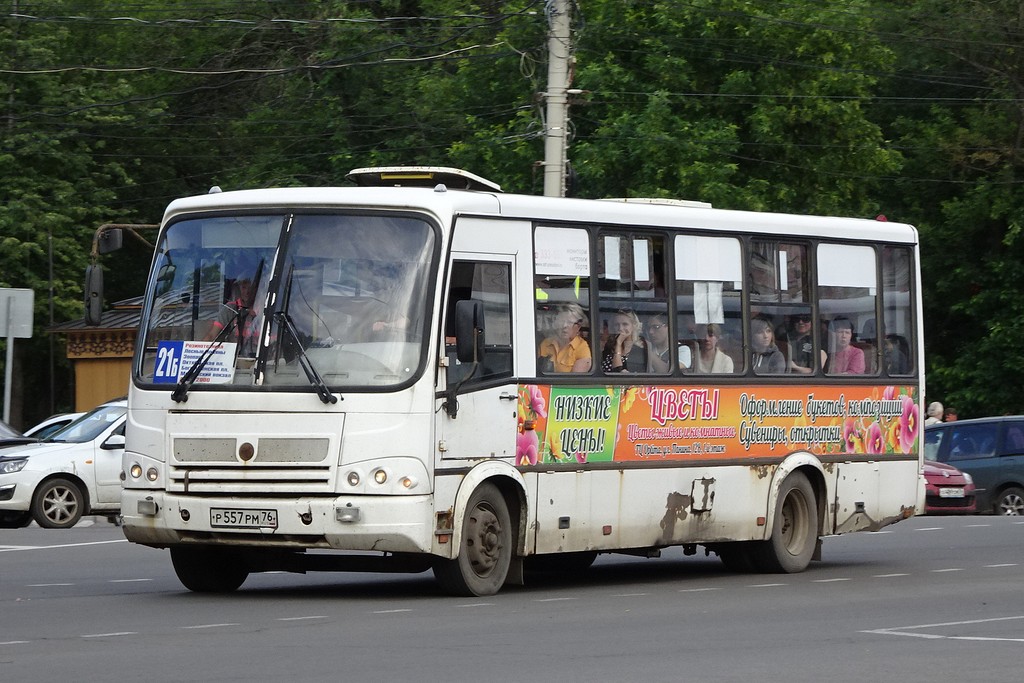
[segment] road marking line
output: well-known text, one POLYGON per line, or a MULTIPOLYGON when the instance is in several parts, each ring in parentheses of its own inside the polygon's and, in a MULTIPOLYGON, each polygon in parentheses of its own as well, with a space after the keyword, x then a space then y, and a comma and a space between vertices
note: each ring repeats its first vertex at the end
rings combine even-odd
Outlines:
POLYGON ((459 608, 471 608, 488 606, 492 606, 496 603, 471 603, 469 604, 458 605, 459 608))
POLYGON ((758 588, 775 587, 779 587, 789 585, 785 583, 766 583, 764 584, 757 584, 749 585, 748 588, 758 588))
POLYGON ((128 543, 127 539, 118 539, 116 540, 89 542, 63 544, 44 546, 0 546, 0 552, 8 552, 18 550, 38 550, 57 549, 77 547, 81 547, 119 543, 128 543))
POLYGON ((392 610, 382 610, 371 612, 377 614, 388 614, 410 612, 415 611, 411 609, 394 609, 392 610))
POLYGON ((29 584, 28 587, 59 587, 74 586, 74 583, 45 583, 41 584, 29 584))
POLYGON ((926 527, 922 528, 916 529, 916 531, 928 531, 943 530, 943 527, 926 527))
POLYGON ((203 629, 225 627, 236 626, 240 625, 237 623, 216 623, 212 624, 207 624, 184 626, 178 628, 185 630, 196 629, 203 629))
POLYGON ((721 587, 707 587, 705 588, 701 588, 679 589, 678 593, 679 592, 685 593, 692 592, 701 592, 714 591, 721 590, 721 587))
POLYGON ((88 634, 80 636, 83 638, 97 638, 112 637, 134 635, 138 635, 138 632, 112 632, 110 633, 88 634))
POLYGON ((649 593, 630 593, 626 594, 613 594, 612 597, 638 597, 647 596, 649 593))
POLYGON ((568 601, 575 600, 578 598, 570 597, 561 597, 557 598, 539 599, 535 602, 547 602, 568 601))
POLYGON ((984 567, 989 568, 996 568, 1011 567, 1018 566, 1017 563, 1001 563, 1003 564, 998 564, 984 565, 984 567))
POLYGON ((941 569, 929 570, 933 573, 939 573, 954 572, 963 571, 963 568, 944 568, 946 569, 941 569))
POLYGON ((909 573, 892 573, 890 574, 873 575, 873 578, 893 578, 898 577, 909 576, 909 573))
POLYGON ((949 622, 867 630, 860 632, 882 635, 895 635, 928 639, 938 639, 986 641, 1024 642, 1024 638, 984 637, 978 636, 949 636, 934 634, 909 632, 918 629, 984 624, 1003 621, 1024 619, 1024 615, 1018 616, 973 620, 949 622))
POLYGON ((6 641, 4 642, 0 642, 0 646, 7 645, 26 644, 32 641, 6 641))
POLYGON ((150 578, 135 578, 133 579, 117 579, 109 580, 110 583, 119 583, 142 582, 148 582, 154 580, 150 578))
POLYGON ((964 528, 986 528, 991 526, 991 524, 969 524, 964 526, 966 527, 964 528))
POLYGON ((812 580, 812 582, 821 583, 840 582, 853 580, 848 577, 839 577, 841 578, 819 579, 812 580))
POLYGON ((325 619, 329 617, 321 615, 312 615, 310 616, 293 617, 279 618, 276 620, 281 621, 291 621, 312 620, 325 619))

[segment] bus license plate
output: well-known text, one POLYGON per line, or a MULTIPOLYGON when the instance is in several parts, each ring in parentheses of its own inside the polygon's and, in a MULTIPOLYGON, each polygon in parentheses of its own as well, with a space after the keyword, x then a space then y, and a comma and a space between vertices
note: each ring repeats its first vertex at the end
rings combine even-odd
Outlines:
POLYGON ((964 492, 962 488, 939 488, 939 498, 964 498, 964 492))
POLYGON ((210 513, 210 522, 212 527, 248 529, 261 529, 265 528, 274 529, 278 528, 278 515, 276 509, 245 509, 223 508, 211 508, 210 513))

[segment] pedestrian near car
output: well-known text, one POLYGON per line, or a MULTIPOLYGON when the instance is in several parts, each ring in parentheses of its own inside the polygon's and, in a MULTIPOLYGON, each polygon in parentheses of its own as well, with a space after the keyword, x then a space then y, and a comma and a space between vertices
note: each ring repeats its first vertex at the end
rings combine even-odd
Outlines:
POLYGON ((926 411, 927 416, 925 420, 925 425, 937 424, 943 421, 942 419, 944 411, 941 403, 936 401, 929 404, 926 411))

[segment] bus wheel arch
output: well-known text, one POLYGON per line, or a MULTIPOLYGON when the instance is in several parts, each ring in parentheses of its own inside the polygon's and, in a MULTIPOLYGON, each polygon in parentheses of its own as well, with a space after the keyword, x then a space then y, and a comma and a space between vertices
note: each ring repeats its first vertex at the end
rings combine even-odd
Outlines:
POLYGON ((775 519, 774 512, 777 508, 782 487, 786 479, 795 473, 800 473, 808 480, 814 493, 817 518, 816 527, 818 537, 831 532, 826 528, 827 516, 827 502, 829 498, 829 493, 826 472, 820 461, 810 453, 796 453, 791 456, 781 463, 774 474, 773 483, 768 502, 768 513, 765 532, 767 538, 772 533, 775 519))
POLYGON ((805 570, 817 551, 821 528, 821 496, 817 494, 808 474, 815 471, 811 468, 801 467, 787 474, 779 480, 775 501, 770 508, 768 529, 765 539, 752 545, 752 558, 759 571, 774 573, 794 573, 805 570))
POLYGON ((497 593, 507 581, 521 582, 521 572, 525 502, 525 487, 514 477, 493 474, 483 479, 474 477, 475 482, 464 481, 459 491, 454 509, 451 559, 435 558, 433 570, 436 578, 445 592, 465 596, 485 596, 497 593))

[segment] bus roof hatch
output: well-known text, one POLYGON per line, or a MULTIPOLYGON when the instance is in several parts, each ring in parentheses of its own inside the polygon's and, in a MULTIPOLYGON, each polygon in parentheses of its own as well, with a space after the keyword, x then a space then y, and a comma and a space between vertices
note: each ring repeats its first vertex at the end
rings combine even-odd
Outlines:
POLYGON ((392 167, 360 168, 350 171, 345 177, 359 185, 366 187, 433 187, 441 183, 451 189, 479 190, 497 192, 503 191, 499 185, 474 174, 460 169, 444 167, 420 166, 396 166, 392 167))

